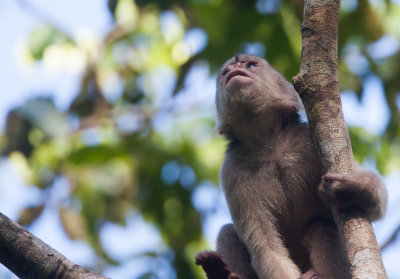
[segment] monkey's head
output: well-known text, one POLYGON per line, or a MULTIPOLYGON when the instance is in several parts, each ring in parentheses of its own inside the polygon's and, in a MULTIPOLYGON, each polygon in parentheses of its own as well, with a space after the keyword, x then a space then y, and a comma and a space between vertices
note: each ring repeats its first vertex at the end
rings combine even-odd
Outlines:
POLYGON ((217 81, 217 89, 216 100, 218 119, 217 128, 222 135, 225 131, 225 126, 233 124, 233 122, 237 122, 238 118, 244 117, 248 120, 252 115, 274 113, 297 112, 301 105, 297 94, 291 84, 285 80, 285 78, 269 65, 267 61, 260 57, 246 54, 240 54, 231 58, 223 65, 218 74, 217 81))

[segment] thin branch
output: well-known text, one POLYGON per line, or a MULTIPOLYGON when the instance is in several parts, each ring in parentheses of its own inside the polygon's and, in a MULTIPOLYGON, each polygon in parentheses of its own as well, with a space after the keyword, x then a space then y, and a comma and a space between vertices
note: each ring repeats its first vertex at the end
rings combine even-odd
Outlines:
POLYGON ((380 248, 381 250, 381 251, 385 249, 397 239, 399 235, 400 231, 400 224, 393 232, 389 238, 382 244, 380 248))
POLYGON ((60 32, 64 34, 66 36, 72 41, 74 41, 72 36, 70 32, 66 29, 53 17, 49 14, 34 5, 29 1, 25 0, 16 0, 17 4, 23 9, 27 11, 40 20, 56 29, 60 32))

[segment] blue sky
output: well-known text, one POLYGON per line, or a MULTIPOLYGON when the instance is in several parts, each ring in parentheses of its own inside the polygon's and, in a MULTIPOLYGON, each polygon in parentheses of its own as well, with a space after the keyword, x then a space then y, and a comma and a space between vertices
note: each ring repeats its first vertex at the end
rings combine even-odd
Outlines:
MULTIPOLYGON (((66 71, 52 72, 48 72, 39 65, 32 65, 31 69, 23 68, 18 61, 18 57, 22 47, 26 41, 30 30, 42 22, 41 18, 36 17, 30 10, 25 11, 16 1, 0 0, 0 29, 2 35, 0 41, 0 76, 2 87, 0 111, 0 129, 4 129, 4 122, 7 111, 11 108, 20 104, 29 98, 39 95, 53 96, 55 100, 56 104, 59 108, 66 108, 74 96, 70 94, 77 91, 77 85, 80 75, 71 73, 66 71)), ((32 0, 31 3, 45 13, 54 22, 70 35, 74 37, 83 30, 87 30, 99 38, 106 32, 110 25, 111 19, 106 7, 106 1, 87 0, 83 1, 54 1, 48 0, 38 1, 32 0)))

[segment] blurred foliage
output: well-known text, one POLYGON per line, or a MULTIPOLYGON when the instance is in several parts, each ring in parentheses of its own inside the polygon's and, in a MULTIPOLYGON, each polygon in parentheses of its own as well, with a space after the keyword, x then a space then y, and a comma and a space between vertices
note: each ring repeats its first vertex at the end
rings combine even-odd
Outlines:
MULTIPOLYGON (((20 213, 20 223, 28 225, 38 218, 46 205, 46 195, 59 177, 66 178, 70 182, 69 195, 57 207, 66 232, 73 239, 85 239, 107 264, 121 264, 105 252, 97 234, 107 221, 125 225, 128 212, 140 212, 146 221, 156 226, 173 257, 164 251, 147 251, 146 257, 165 257, 176 274, 168 278, 201 278, 201 272, 193 263, 194 252, 206 248, 202 235, 202 221, 206 214, 195 209, 192 202, 193 192, 208 180, 218 185, 218 170, 222 160, 224 140, 213 137, 214 119, 209 109, 190 101, 189 75, 195 68, 206 67, 212 76, 227 58, 238 52, 250 52, 266 57, 270 63, 289 79, 297 73, 300 61, 302 1, 296 0, 180 0, 138 1, 128 0, 108 0, 108 8, 114 22, 102 40, 83 40, 69 36, 49 21, 31 31, 26 47, 31 59, 37 63, 65 63, 83 73, 78 92, 71 92, 75 97, 67 111, 59 111, 50 99, 34 99, 11 111, 8 116, 3 144, 3 152, 19 170, 26 182, 42 190, 43 198, 38 205, 28 207, 20 213), (183 104, 178 99, 185 94, 189 96, 183 104)), ((400 48, 388 54, 377 54, 375 45, 385 38, 392 38, 399 44, 400 6, 389 1, 343 0, 340 22, 339 44, 341 89, 354 92, 361 98, 364 91, 364 79, 373 74, 382 80, 391 117, 383 135, 371 135, 361 128, 351 127, 350 132, 355 158, 360 162, 366 159, 376 159, 377 168, 384 174, 400 167, 400 115, 399 111, 400 95, 400 48)), ((141 278, 155 278, 155 271, 149 270, 141 278)))

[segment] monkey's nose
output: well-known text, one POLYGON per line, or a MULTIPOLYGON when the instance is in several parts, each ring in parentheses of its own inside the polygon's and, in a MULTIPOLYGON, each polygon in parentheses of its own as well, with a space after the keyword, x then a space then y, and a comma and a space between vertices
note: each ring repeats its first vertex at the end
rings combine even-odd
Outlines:
POLYGON ((236 63, 228 65, 227 69, 230 70, 237 68, 242 68, 245 66, 240 62, 236 62, 236 63))

